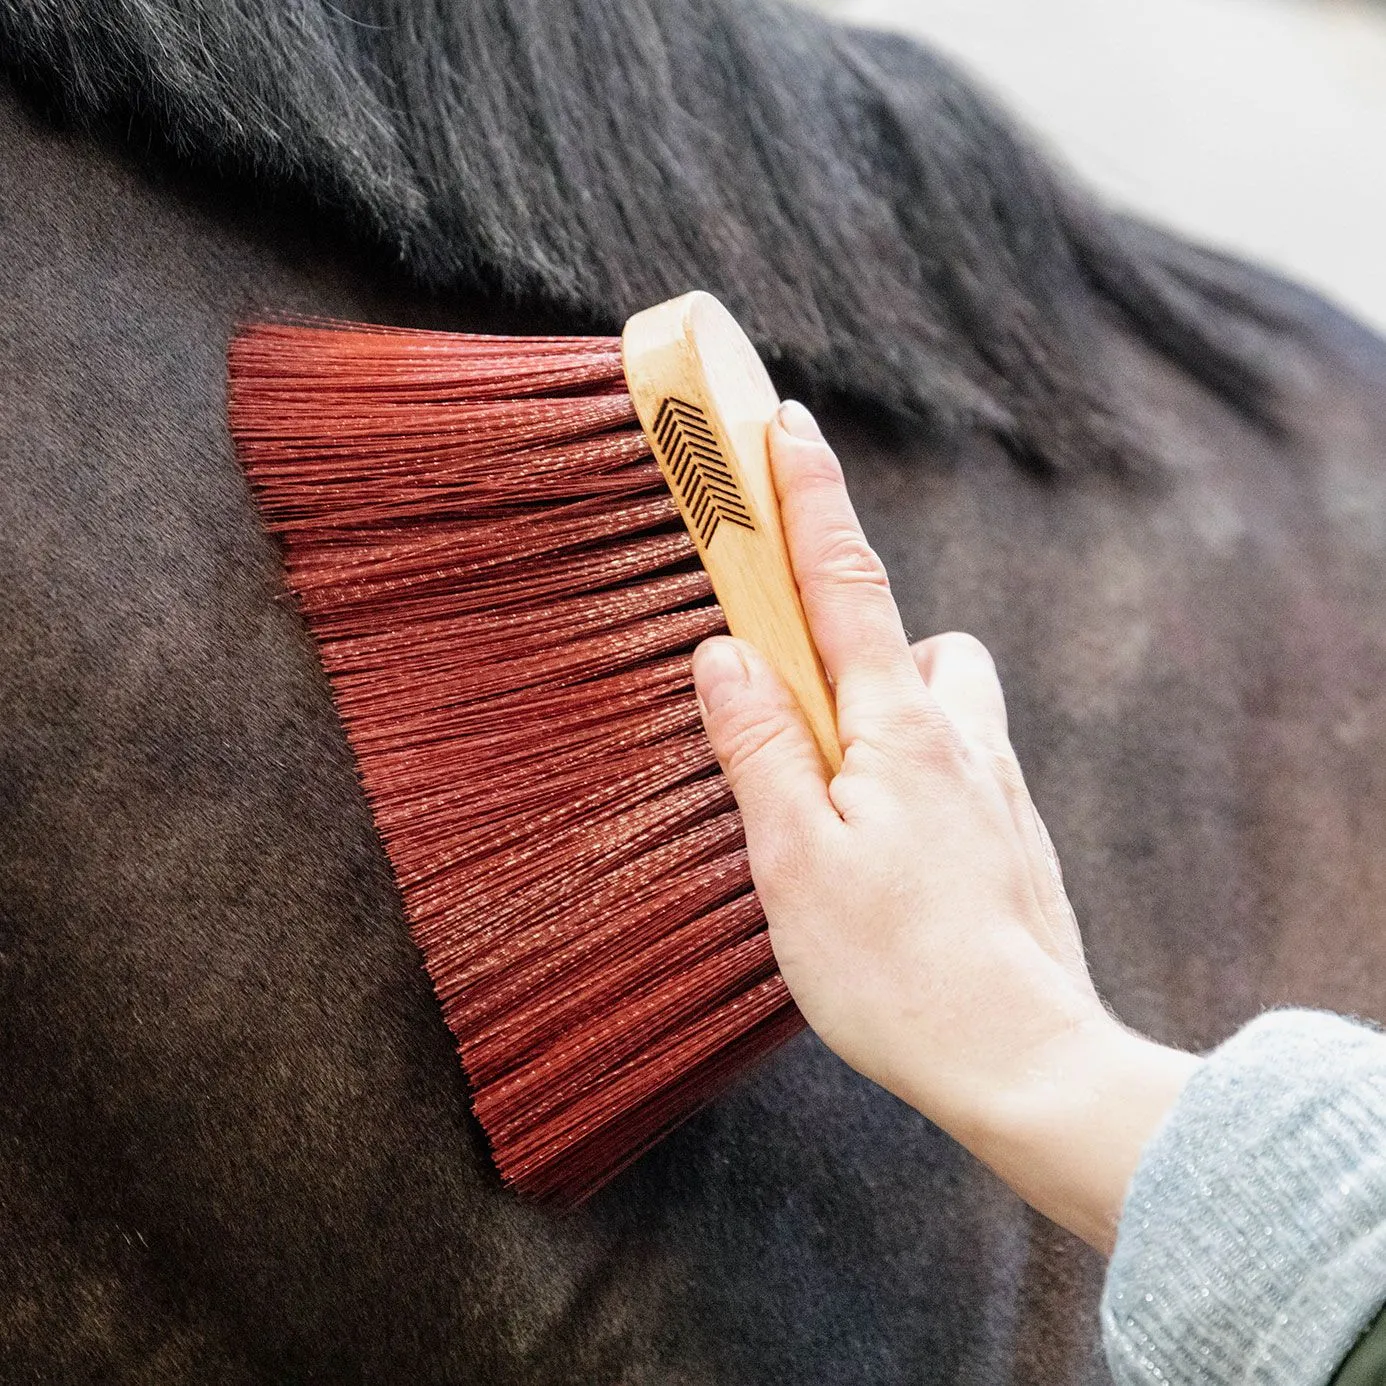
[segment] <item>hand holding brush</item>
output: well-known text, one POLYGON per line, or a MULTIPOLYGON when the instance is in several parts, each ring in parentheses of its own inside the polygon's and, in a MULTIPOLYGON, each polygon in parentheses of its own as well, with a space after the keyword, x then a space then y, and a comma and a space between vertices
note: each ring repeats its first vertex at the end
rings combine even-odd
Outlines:
POLYGON ((835 694, 843 767, 829 779, 798 705, 754 646, 725 636, 703 642, 694 656, 694 677, 707 733, 742 813, 751 870, 781 974, 810 1027, 844 1060, 934 1120, 991 1167, 1032 1205, 1103 1251, 1110 1250, 1123 1197, 1142 1148, 1199 1060, 1135 1036, 1104 1010, 1086 970, 1079 933, 1053 850, 1010 746, 1002 691, 990 655, 973 637, 949 633, 909 646, 882 567, 860 530, 837 462, 807 410, 793 402, 783 405, 769 429, 769 455, 788 547, 809 627, 835 694))
POLYGON ((588 1196, 799 1027, 805 1018, 849 1062, 940 1122, 1037 1205, 1099 1244, 1108 1239, 1123 1175, 1161 1107, 1192 1063, 1122 1032, 1102 1009, 1087 978, 1071 911, 1006 739, 1005 714, 990 660, 975 642, 948 636, 910 651, 879 563, 864 545, 836 463, 802 406, 781 406, 763 365, 729 313, 706 293, 684 295, 629 319, 621 338, 507 338, 338 323, 252 325, 231 344, 229 415, 267 525, 282 540, 290 583, 317 642, 415 936, 471 1082, 472 1101, 503 1179, 522 1194, 572 1205, 588 1196), (720 772, 700 727, 689 658, 701 642, 730 629, 739 639, 700 644, 696 679, 720 772))

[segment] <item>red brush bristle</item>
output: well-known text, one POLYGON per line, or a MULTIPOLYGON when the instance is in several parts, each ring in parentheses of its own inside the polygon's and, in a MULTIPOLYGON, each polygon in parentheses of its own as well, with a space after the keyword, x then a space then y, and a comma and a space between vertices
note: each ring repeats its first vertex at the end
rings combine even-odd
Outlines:
POLYGON ((697 641, 726 627, 627 397, 618 339, 489 337, 319 323, 251 327, 231 344, 230 410, 233 435, 269 528, 283 539, 289 576, 320 647, 371 805, 502 1176, 525 1193, 570 1204, 588 1195, 802 1023, 777 973, 747 868, 739 816, 699 727, 688 660, 697 641))

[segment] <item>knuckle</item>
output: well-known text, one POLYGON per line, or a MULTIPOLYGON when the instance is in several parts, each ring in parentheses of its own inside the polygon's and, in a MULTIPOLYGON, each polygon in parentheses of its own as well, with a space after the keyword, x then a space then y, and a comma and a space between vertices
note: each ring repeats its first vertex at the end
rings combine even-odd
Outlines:
POLYGON ((971 750, 958 728, 943 714, 919 714, 910 721, 903 734, 914 758, 923 765, 937 773, 944 773, 955 777, 965 772, 971 763, 971 750))
POLYGON ((749 707, 729 712, 723 720, 718 732, 720 758, 724 771, 734 786, 757 774, 759 769, 783 742, 789 731, 777 709, 749 707))
POLYGON ((959 657, 976 659, 994 668, 994 660, 988 648, 977 637, 965 632, 951 631, 932 637, 932 641, 939 652, 959 657))
POLYGON ((1028 791, 1021 768, 1013 752, 1009 747, 998 749, 992 749, 987 752, 987 765, 1007 798, 1012 801, 1024 801, 1028 799, 1028 791))
POLYGON ((915 776, 922 770, 949 773, 958 771, 970 757, 969 747, 957 728, 942 710, 919 699, 894 700, 874 718, 880 733, 871 749, 881 772, 890 775, 915 776))
POLYGON ((892 738, 914 751, 949 756, 959 754, 964 748, 956 727, 942 710, 918 699, 897 701, 889 710, 885 719, 892 738))
POLYGON ((796 465, 798 478, 803 482, 813 486, 826 484, 834 486, 844 485, 844 473, 840 462, 833 449, 824 441, 811 442, 803 441, 801 445, 796 465))
POLYGON ((822 542, 810 581, 825 586, 862 585, 889 590, 889 581, 884 565, 859 530, 843 527, 828 535, 822 542))

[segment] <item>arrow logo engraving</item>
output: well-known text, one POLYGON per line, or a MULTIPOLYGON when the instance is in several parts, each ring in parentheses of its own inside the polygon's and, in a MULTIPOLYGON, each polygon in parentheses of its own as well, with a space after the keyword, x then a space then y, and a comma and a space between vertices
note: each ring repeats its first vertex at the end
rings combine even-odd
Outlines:
POLYGON ((722 521, 754 532, 754 522, 706 417, 700 407, 670 396, 661 402, 654 423, 654 437, 687 518, 705 548, 709 545, 722 521))

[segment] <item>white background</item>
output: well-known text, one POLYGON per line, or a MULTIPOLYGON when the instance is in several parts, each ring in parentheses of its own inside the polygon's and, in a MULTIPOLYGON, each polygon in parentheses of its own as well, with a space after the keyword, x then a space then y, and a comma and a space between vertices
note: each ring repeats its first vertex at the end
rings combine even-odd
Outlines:
POLYGON ((1064 160, 1111 199, 1205 241, 1269 264, 1319 289, 1386 332, 1386 5, 1365 0, 817 0, 818 6, 841 20, 912 32, 960 60, 1064 160))

